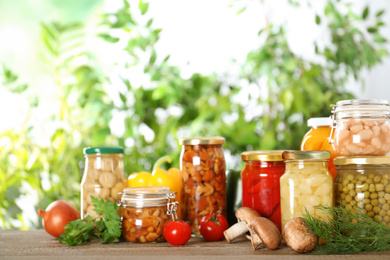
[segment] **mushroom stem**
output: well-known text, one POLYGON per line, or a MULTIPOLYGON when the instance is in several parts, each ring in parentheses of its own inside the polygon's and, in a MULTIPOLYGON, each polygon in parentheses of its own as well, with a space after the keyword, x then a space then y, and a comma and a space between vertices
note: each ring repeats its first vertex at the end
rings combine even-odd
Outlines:
POLYGON ((239 221, 239 222, 235 224, 225 231, 224 230, 224 235, 229 244, 237 238, 245 234, 248 230, 247 224, 243 221, 239 221))

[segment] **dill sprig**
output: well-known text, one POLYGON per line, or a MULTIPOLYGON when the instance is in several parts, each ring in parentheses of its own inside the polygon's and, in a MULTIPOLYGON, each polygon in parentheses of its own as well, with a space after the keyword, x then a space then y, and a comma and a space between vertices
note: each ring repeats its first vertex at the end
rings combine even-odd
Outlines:
POLYGON ((330 218, 319 219, 315 216, 311 216, 307 210, 302 218, 310 229, 310 233, 318 236, 328 242, 326 244, 316 245, 313 254, 351 254, 374 251, 378 252, 385 251, 390 249, 390 227, 377 222, 376 222, 368 216, 358 207, 346 207, 346 205, 342 205, 338 207, 317 206, 316 208, 321 210, 325 214, 329 214, 330 218))

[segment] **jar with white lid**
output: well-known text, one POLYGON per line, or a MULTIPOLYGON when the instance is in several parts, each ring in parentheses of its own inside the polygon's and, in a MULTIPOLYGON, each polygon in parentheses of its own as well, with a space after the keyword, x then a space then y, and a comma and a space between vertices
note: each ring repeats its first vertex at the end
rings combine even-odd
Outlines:
POLYGON ((176 213, 177 205, 178 203, 174 201, 175 193, 170 191, 169 187, 140 187, 138 188, 128 188, 124 189, 123 193, 118 193, 117 200, 117 205, 120 206, 120 214, 122 218, 122 234, 125 240, 136 243, 159 242, 165 241, 163 233, 164 228, 169 219, 169 215, 173 215, 173 219, 177 218, 176 213))
POLYGON ((388 154, 390 150, 390 106, 388 100, 343 100, 336 103, 336 105, 332 105, 333 110, 332 112, 334 136, 334 146, 337 152, 342 156, 356 156, 371 155, 382 156, 388 154))

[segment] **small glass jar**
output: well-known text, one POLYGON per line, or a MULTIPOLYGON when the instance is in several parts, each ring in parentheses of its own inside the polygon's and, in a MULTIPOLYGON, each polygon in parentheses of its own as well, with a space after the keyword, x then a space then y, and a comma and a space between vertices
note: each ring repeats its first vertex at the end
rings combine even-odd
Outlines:
POLYGON ((332 129, 332 121, 330 117, 317 117, 311 118, 307 121, 308 126, 310 129, 305 135, 302 140, 301 145, 301 151, 316 150, 328 150, 330 153, 330 158, 328 164, 328 169, 334 180, 337 172, 335 166, 333 163, 333 159, 340 155, 334 150, 333 144, 330 144, 330 137, 332 129))
POLYGON ((385 155, 390 152, 390 106, 388 101, 384 100, 344 100, 336 103, 336 105, 332 105, 334 115, 333 116, 333 128, 335 128, 334 141, 334 146, 337 152, 343 156, 356 156, 375 155, 380 156, 385 155))
MULTIPOLYGON (((335 182, 335 193, 336 205, 344 205, 348 207, 358 206, 370 217, 376 221, 386 225, 390 226, 390 156, 368 156, 364 157, 356 156, 351 157, 339 157, 334 160, 337 168, 337 176, 335 182)), ((351 221, 357 221, 356 219, 351 221)))
POLYGON ((194 235, 200 235, 199 229, 199 225, 201 221, 208 213, 220 211, 226 218, 226 170, 224 152, 222 146, 225 141, 223 137, 206 137, 204 138, 188 138, 180 139, 179 143, 182 147, 180 159, 180 166, 182 173, 183 188, 182 199, 182 217, 184 221, 188 221, 191 226, 194 235))
POLYGON ((93 196, 99 199, 109 200, 115 202, 118 192, 122 192, 125 187, 126 182, 124 174, 123 163, 122 159, 123 155, 123 148, 119 147, 97 147, 93 148, 89 147, 84 149, 84 154, 86 159, 84 172, 81 184, 81 217, 83 218, 87 213, 93 217, 98 217, 97 213, 93 210, 94 208, 91 198, 93 196))
POLYGON ((281 230, 280 198, 280 185, 279 180, 285 171, 285 164, 282 155, 282 151, 248 151, 241 154, 241 158, 246 163, 241 173, 242 187, 242 206, 251 208, 256 210, 261 216, 269 219, 281 230))
POLYGON ((334 206, 333 193, 333 179, 328 170, 327 162, 330 155, 329 151, 285 151, 282 156, 286 164, 286 171, 280 179, 281 205, 281 211, 282 235, 284 232, 284 225, 290 220, 297 217, 301 217, 307 210, 312 216, 316 216, 321 219, 330 216, 315 207, 320 205, 327 206, 334 206))
POLYGON ((140 187, 138 188, 128 188, 124 189, 123 193, 118 193, 117 204, 120 208, 122 220, 122 234, 125 240, 136 243, 159 242, 165 241, 163 233, 164 228, 169 219, 169 215, 176 213, 177 202, 174 202, 175 193, 171 193, 168 187, 140 187))

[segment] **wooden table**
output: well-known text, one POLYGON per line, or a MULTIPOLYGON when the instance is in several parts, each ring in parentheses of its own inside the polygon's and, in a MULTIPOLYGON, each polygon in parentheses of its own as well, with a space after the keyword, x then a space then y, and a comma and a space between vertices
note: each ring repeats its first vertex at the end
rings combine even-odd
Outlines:
POLYGON ((226 241, 208 242, 200 238, 191 238, 189 242, 183 246, 173 246, 168 243, 137 244, 128 242, 117 243, 113 244, 101 244, 99 240, 95 240, 82 245, 71 247, 61 244, 54 238, 49 235, 43 230, 22 231, 16 230, 0 230, 0 259, 24 259, 28 256, 31 259, 70 259, 72 260, 81 259, 154 259, 158 260, 167 259, 269 259, 277 260, 282 259, 351 259, 355 260, 366 259, 390 259, 390 251, 379 253, 370 253, 355 255, 324 255, 316 256, 305 254, 298 254, 294 252, 285 245, 282 245, 280 249, 272 251, 267 249, 253 250, 249 241, 242 239, 229 245, 226 241))

